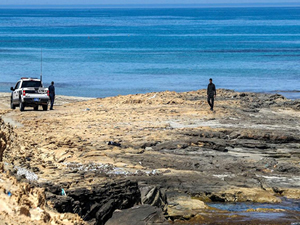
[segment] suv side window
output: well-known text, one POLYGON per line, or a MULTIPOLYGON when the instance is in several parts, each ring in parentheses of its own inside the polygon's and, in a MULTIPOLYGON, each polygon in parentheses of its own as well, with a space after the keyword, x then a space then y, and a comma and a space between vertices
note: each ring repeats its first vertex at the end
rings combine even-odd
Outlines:
POLYGON ((16 84, 15 89, 19 89, 20 83, 20 81, 16 84))

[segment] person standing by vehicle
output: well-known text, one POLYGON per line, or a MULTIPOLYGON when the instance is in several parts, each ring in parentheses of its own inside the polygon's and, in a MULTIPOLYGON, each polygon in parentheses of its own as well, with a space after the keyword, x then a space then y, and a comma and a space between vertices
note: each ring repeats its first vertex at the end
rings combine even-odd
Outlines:
POLYGON ((50 100, 51 101, 50 110, 53 110, 54 101, 55 97, 55 91, 54 82, 52 81, 50 86, 48 87, 50 100))
POLYGON ((210 83, 208 84, 207 91, 207 101, 210 106, 210 110, 213 111, 214 103, 214 99, 216 96, 216 88, 214 84, 212 82, 212 78, 210 78, 209 81, 210 83))

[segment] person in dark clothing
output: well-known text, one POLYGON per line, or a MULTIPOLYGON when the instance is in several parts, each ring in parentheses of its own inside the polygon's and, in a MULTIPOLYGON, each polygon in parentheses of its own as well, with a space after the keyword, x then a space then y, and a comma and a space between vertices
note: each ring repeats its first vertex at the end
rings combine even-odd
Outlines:
POLYGON ((49 91, 49 95, 51 104, 50 106, 50 110, 53 110, 54 101, 55 97, 55 90, 54 83, 52 80, 51 84, 48 89, 49 91))
POLYGON ((216 96, 216 88, 214 84, 212 82, 212 78, 210 78, 209 81, 210 83, 208 84, 207 91, 207 101, 210 106, 210 110, 213 111, 214 103, 214 99, 216 96))

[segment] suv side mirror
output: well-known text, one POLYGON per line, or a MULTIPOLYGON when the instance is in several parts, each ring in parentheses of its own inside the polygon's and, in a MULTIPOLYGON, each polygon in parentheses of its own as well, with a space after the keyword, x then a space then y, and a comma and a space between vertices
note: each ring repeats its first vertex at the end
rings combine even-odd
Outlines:
POLYGON ((12 87, 9 89, 12 91, 14 91, 14 88, 12 87))

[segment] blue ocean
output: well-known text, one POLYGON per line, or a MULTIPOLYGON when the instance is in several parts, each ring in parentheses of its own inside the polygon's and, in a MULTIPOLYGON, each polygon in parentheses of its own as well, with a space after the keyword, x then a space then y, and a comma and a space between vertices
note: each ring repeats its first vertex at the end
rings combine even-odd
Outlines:
POLYGON ((56 93, 62 95, 92 97, 102 97, 170 90, 180 92, 207 88, 208 79, 212 78, 217 88, 232 89, 238 91, 245 91, 271 93, 280 93, 291 99, 300 98, 300 7, 196 8, 86 8, 32 8, 16 9, 0 8, 0 92, 8 92, 20 77, 40 77, 41 70, 45 86, 49 85, 51 81, 55 81, 56 93))

